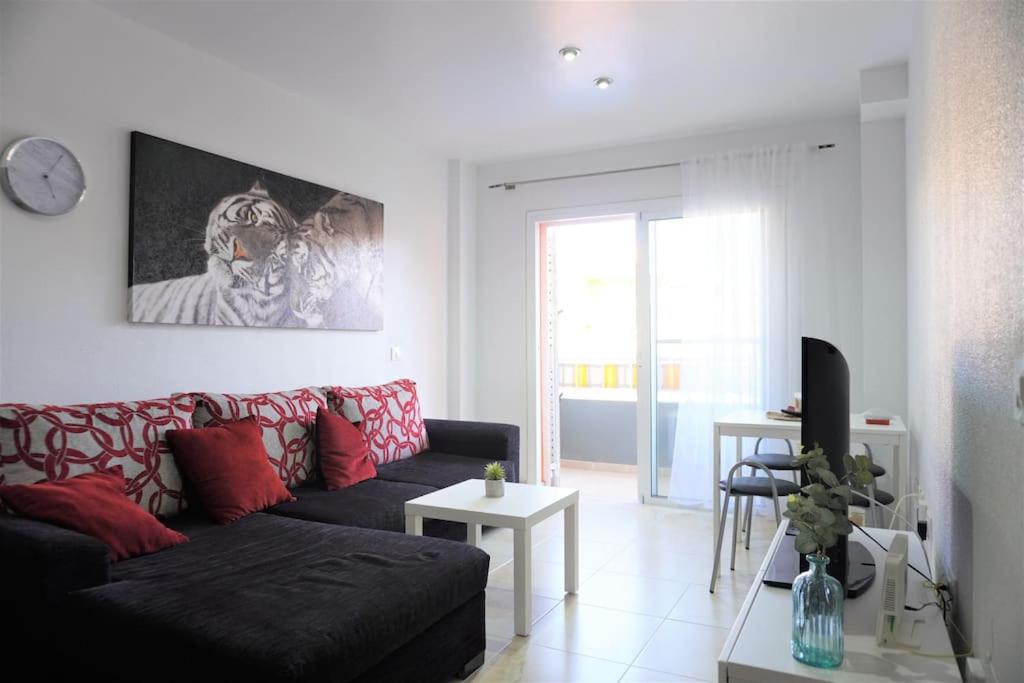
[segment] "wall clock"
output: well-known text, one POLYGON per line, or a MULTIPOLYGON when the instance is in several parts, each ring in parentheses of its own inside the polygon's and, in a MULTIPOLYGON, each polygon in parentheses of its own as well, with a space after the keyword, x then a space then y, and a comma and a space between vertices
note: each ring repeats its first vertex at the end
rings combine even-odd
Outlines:
POLYGON ((85 176, 82 168, 75 156, 59 142, 45 137, 27 137, 15 141, 6 148, 0 161, 0 185, 6 194, 19 206, 29 211, 50 216, 62 215, 72 210, 81 200, 85 193, 85 176))

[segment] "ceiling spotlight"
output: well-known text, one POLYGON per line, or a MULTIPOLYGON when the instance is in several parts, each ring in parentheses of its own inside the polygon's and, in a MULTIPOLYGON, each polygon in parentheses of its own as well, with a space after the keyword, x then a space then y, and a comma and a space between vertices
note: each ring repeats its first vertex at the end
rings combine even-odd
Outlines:
POLYGON ((594 80, 594 84, 597 88, 601 90, 605 90, 609 88, 614 82, 611 77, 599 77, 594 80))
POLYGON ((574 61, 579 56, 581 52, 579 48, 571 46, 566 46, 559 50, 559 54, 565 61, 570 62, 574 61))

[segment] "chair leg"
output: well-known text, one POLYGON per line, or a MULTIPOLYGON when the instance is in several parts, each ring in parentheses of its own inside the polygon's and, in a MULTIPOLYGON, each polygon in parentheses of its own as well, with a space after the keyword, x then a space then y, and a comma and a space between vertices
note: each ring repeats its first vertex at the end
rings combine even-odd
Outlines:
POLYGON ((781 516, 779 504, 779 500, 777 496, 773 496, 773 502, 776 521, 777 527, 781 525, 781 516))
MULTIPOLYGON (((754 504, 754 497, 748 496, 745 501, 742 501, 746 511, 743 514, 743 520, 749 517, 751 513, 751 508, 754 504)), ((750 533, 749 524, 744 524, 739 530, 740 533, 750 533)), ((756 467, 751 467, 751 477, 759 475, 756 467)), ((747 547, 750 549, 750 543, 747 547)))
POLYGON ((748 496, 746 502, 745 525, 745 547, 748 551, 750 548, 750 540, 752 524, 752 518, 753 496, 748 496))
POLYGON ((717 538, 714 558, 713 563, 713 570, 710 582, 709 592, 714 593, 715 588, 719 572, 721 553, 724 536, 730 497, 730 494, 726 491, 717 538))
POLYGON ((738 528, 743 524, 742 505, 742 498, 739 496, 734 496, 735 503, 734 506, 734 518, 730 568, 731 572, 735 570, 735 565, 738 528))

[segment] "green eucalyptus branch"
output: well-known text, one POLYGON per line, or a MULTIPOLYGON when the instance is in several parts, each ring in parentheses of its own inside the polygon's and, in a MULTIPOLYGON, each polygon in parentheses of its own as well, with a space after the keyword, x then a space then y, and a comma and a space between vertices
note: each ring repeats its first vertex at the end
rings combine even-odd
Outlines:
POLYGON ((820 556, 837 543, 839 536, 850 534, 853 528, 846 514, 853 490, 851 486, 861 488, 869 485, 875 480, 869 469, 870 461, 867 456, 844 455, 843 461, 847 471, 841 479, 834 474, 824 452, 816 442, 811 450, 801 447, 797 462, 811 483, 801 488, 801 495, 796 494, 789 496, 784 515, 798 531, 794 546, 802 554, 816 553, 820 556))

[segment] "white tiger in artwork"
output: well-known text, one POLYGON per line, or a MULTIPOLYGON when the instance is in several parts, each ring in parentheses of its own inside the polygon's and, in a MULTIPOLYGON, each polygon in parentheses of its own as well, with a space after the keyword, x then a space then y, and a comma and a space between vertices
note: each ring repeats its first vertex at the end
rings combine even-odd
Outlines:
POLYGON ((348 329, 379 329, 382 293, 381 274, 382 267, 381 236, 374 231, 382 224, 381 205, 355 196, 339 193, 300 226, 301 236, 292 255, 293 272, 290 305, 299 327, 340 327, 348 329))
POLYGON ((298 226, 290 214, 271 198, 258 181, 245 193, 227 196, 211 211, 206 228, 204 246, 207 256, 207 271, 202 274, 131 286, 129 290, 130 313, 133 321, 142 322, 256 326, 275 326, 286 323, 290 315, 288 269, 289 255, 297 250, 298 226))

